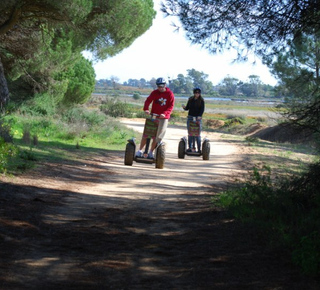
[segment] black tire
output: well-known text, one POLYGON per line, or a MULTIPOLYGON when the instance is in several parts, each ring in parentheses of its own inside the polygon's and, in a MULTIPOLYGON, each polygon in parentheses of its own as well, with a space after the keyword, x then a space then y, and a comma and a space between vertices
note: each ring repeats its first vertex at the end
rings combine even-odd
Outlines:
POLYGON ((163 169, 164 168, 165 158, 165 146, 164 144, 160 144, 157 148, 156 153, 155 168, 159 169, 163 169))
POLYGON ((134 158, 135 150, 135 146, 133 144, 129 143, 127 143, 125 153, 124 164, 130 166, 132 166, 134 158))
POLYGON ((209 160, 210 156, 210 143, 207 141, 206 140, 203 144, 202 152, 203 156, 203 160, 209 160))
POLYGON ((182 140, 180 140, 178 148, 178 158, 183 159, 185 158, 185 148, 186 150, 185 142, 182 140))

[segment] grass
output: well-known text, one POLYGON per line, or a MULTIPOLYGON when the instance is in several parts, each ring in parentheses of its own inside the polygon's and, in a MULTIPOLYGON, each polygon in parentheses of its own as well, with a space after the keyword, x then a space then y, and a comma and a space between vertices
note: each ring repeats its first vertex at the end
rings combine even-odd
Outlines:
POLYGON ((258 138, 223 134, 222 137, 230 142, 246 144, 247 150, 243 151, 247 155, 248 173, 238 178, 230 185, 229 189, 212 199, 212 202, 228 210, 231 215, 254 228, 257 234, 268 247, 280 249, 291 257, 292 263, 297 265, 305 275, 317 277, 320 273, 320 189, 318 174, 320 168, 319 157, 314 149, 310 145, 302 144, 278 143, 265 141, 258 138))
POLYGON ((124 150, 128 139, 134 137, 140 138, 139 134, 121 124, 116 118, 108 116, 103 113, 97 108, 81 106, 50 116, 21 114, 18 112, 2 117, 1 122, 6 125, 6 133, 11 135, 13 144, 11 146, 16 149, 17 153, 10 156, 8 146, 0 148, 0 153, 3 165, 0 168, 0 172, 8 174, 15 174, 29 169, 35 166, 39 162, 46 160, 50 161, 75 158, 80 151, 82 154, 99 150, 124 150))
POLYGON ((294 175, 284 178, 273 180, 271 170, 268 166, 255 167, 249 177, 238 186, 226 191, 219 196, 212 200, 214 203, 228 209, 234 217, 254 227, 264 243, 272 247, 277 248, 291 255, 292 262, 299 266, 302 272, 308 275, 317 277, 320 273, 320 200, 319 189, 320 183, 318 175, 320 168, 320 163, 318 162, 311 165, 298 175, 294 175))
POLYGON ((273 176, 285 176, 291 174, 298 174, 305 170, 308 165, 318 160, 317 151, 307 144, 301 144, 281 143, 271 142, 251 137, 247 137, 243 135, 237 135, 224 133, 220 136, 230 142, 235 142, 244 144, 250 152, 247 156, 248 165, 250 163, 252 168, 256 166, 260 167, 263 166, 267 166, 271 169, 273 176))

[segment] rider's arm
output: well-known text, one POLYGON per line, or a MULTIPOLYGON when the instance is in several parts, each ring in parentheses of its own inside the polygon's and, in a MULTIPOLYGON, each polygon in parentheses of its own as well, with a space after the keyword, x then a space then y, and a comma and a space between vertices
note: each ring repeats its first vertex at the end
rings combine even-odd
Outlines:
POLYGON ((190 103, 190 99, 189 98, 187 104, 184 108, 184 110, 189 110, 190 103))
POLYGON ((146 99, 144 103, 144 105, 143 110, 146 111, 144 112, 149 111, 149 107, 151 103, 153 100, 153 94, 151 93, 146 99))

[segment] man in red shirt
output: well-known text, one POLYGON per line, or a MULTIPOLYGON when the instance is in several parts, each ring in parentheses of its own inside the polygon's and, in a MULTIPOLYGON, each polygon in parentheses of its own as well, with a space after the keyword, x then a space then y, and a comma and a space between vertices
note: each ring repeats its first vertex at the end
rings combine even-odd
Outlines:
MULTIPOLYGON (((147 115, 151 114, 155 114, 159 115, 159 124, 156 138, 153 141, 147 158, 153 158, 153 152, 156 146, 164 137, 170 116, 172 111, 174 107, 174 95, 172 91, 166 86, 166 80, 160 77, 156 81, 157 89, 151 92, 145 101, 143 109, 147 115), (149 107, 152 102, 151 112, 149 111, 149 107)), ((146 143, 146 138, 142 137, 140 145, 140 149, 137 151, 136 156, 141 157, 143 156, 143 149, 146 143)))

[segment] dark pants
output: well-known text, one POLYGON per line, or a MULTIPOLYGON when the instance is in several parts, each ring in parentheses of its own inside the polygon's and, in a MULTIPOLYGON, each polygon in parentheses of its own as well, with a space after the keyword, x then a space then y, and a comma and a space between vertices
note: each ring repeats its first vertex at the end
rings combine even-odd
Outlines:
MULTIPOLYGON (((197 148, 199 152, 201 149, 201 137, 202 123, 202 119, 199 120, 196 121, 199 122, 200 127, 199 132, 199 136, 189 136, 189 133, 188 136, 188 145, 189 149, 196 149, 195 147, 197 143, 197 148)), ((194 118, 198 118, 193 116, 188 116, 187 119, 187 123, 188 133, 189 131, 190 122, 194 122, 194 118)))

